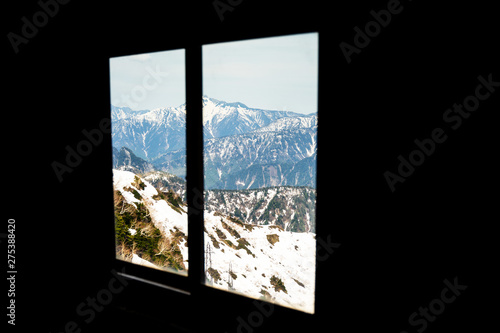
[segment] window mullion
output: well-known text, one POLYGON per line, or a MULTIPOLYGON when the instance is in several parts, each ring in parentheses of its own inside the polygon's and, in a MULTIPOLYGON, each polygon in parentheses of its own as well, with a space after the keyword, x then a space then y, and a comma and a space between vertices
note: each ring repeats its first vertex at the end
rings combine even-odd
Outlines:
POLYGON ((202 62, 201 45, 196 44, 186 48, 186 116, 187 174, 188 229, 189 269, 190 290, 195 293, 201 287, 200 283, 204 277, 203 266, 203 187, 203 141, 202 108, 202 62))

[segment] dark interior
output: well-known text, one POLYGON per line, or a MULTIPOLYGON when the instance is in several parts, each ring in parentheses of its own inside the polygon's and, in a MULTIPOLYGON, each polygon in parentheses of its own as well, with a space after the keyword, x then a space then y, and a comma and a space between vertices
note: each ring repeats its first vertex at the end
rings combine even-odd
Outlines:
MULTIPOLYGON (((495 244, 497 161, 498 123, 492 120, 498 109, 500 87, 490 84, 491 94, 453 130, 442 116, 455 103, 463 103, 482 81, 478 77, 500 82, 498 39, 499 28, 492 4, 437 4, 420 1, 400 1, 400 11, 364 45, 351 54, 349 64, 340 43, 355 45, 356 26, 364 29, 375 13, 395 5, 394 1, 357 2, 215 0, 211 1, 134 2, 112 1, 106 3, 73 1, 59 5, 58 12, 14 53, 12 44, 4 39, 7 73, 4 161, 8 166, 5 211, 6 218, 16 218, 17 260, 16 329, 35 328, 39 332, 340 332, 453 332, 467 327, 484 332, 494 321, 495 313, 487 302, 494 287, 493 276, 495 244), (319 31, 319 106, 317 236, 340 246, 318 248, 315 315, 311 315, 279 306, 257 305, 250 299, 203 286, 200 282, 203 268, 202 215, 191 214, 189 239, 190 267, 188 279, 115 261, 110 134, 60 182, 50 164, 65 159, 67 145, 74 147, 82 138, 82 130, 96 128, 101 120, 109 117, 109 57, 182 48, 186 49, 186 91, 188 110, 188 202, 195 200, 192 189, 203 187, 201 124, 201 48, 202 44, 319 31), (388 171, 397 174, 400 155, 406 158, 418 147, 414 141, 431 138, 434 129, 444 128, 447 138, 392 190, 384 174, 388 171), (78 313, 79 305, 98 294, 123 268, 126 273, 186 291, 190 295, 130 279, 104 308, 82 315, 78 313), (455 280, 468 287, 439 314, 408 318, 440 297, 443 288, 455 280)), ((30 19, 41 7, 35 0, 7 4, 5 36, 12 31, 20 35, 24 16, 30 19)))

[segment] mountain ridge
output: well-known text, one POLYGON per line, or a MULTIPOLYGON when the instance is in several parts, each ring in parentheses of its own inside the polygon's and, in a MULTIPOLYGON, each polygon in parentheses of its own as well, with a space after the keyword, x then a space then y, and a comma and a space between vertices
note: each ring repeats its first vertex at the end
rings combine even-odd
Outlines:
MULTIPOLYGON (((276 111, 251 108, 240 102, 227 102, 203 96, 203 117, 205 176, 207 189, 245 189, 283 185, 316 187, 314 181, 316 172, 315 157, 317 146, 317 114, 304 115, 288 111, 276 111)), ((185 104, 178 107, 171 107, 134 111, 125 107, 112 107, 112 140, 114 148, 119 149, 126 147, 138 157, 153 165, 154 169, 171 173, 185 178, 186 169, 185 104)))
MULTIPOLYGON (((207 285, 258 299, 264 299, 270 302, 312 313, 314 312, 316 236, 314 232, 292 232, 284 230, 279 224, 258 225, 243 222, 237 218, 216 210, 204 210, 204 245, 211 258, 205 262, 204 274, 207 285)), ((113 174, 116 250, 116 259, 155 269, 186 275, 189 268, 188 247, 188 207, 174 193, 161 191, 148 180, 129 171, 113 170, 113 174)), ((274 194, 267 204, 275 210, 281 209, 278 203, 272 203, 279 189, 269 189, 274 194)), ((254 193, 256 199, 261 199, 258 190, 244 192, 254 193)), ((301 189, 292 188, 295 192, 301 189)), ((287 200, 284 204, 292 202, 287 200)))

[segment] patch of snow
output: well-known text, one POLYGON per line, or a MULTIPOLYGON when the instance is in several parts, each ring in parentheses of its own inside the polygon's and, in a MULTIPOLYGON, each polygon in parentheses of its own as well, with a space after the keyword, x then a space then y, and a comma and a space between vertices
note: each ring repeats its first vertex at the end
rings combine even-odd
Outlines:
POLYGON ((161 269, 161 268, 153 264, 148 261, 141 258, 136 254, 133 254, 132 261, 132 263, 137 264, 143 266, 149 267, 157 269, 161 269))
POLYGON ((212 281, 211 287, 232 292, 256 299, 262 297, 261 290, 269 292, 272 298, 268 301, 284 306, 300 310, 309 313, 314 313, 315 267, 316 241, 314 233, 294 233, 282 231, 278 228, 269 226, 253 226, 252 230, 248 230, 242 226, 208 212, 205 212, 205 233, 205 244, 211 243, 211 250, 212 268, 218 270, 222 280, 212 281), (223 232, 227 239, 237 247, 239 241, 225 229, 222 222, 234 229, 243 238, 250 244, 246 246, 252 254, 247 253, 245 249, 237 250, 228 246, 220 239, 215 231, 215 227, 223 232), (288 293, 281 291, 275 291, 270 282, 272 275, 281 278, 288 293), (231 265, 233 274, 236 274, 237 278, 232 280, 233 288, 228 288, 229 276, 229 265, 231 265), (272 246, 267 237, 269 235, 275 235, 279 236, 279 241, 272 246), (215 247, 211 239, 210 235, 219 242, 219 248, 215 247), (295 281, 301 282, 302 286, 295 281))

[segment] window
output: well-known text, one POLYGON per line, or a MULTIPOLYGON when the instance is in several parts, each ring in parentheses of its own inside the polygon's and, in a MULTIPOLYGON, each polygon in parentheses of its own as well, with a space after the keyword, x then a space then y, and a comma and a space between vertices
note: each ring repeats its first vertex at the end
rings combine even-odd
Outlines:
POLYGON ((128 276, 140 276, 141 280, 173 286, 189 295, 193 289, 209 292, 229 291, 225 295, 262 300, 310 314, 314 313, 316 268, 316 177, 318 106, 318 33, 302 34, 211 44, 183 49, 110 58, 110 65, 115 231, 115 257, 130 268, 128 276), (203 206, 194 204, 198 198, 203 200, 203 206))
POLYGON ((116 258, 143 266, 180 274, 187 275, 188 266, 187 229, 187 214, 185 178, 186 174, 186 126, 184 50, 174 50, 162 52, 150 53, 110 58, 111 118, 112 124, 114 206, 115 221, 116 258))
POLYGON ((207 45, 203 45, 203 113, 205 208, 204 214, 205 266, 206 284, 212 287, 275 303, 310 313, 314 313, 315 269, 315 257, 316 249, 315 230, 317 127, 318 34, 312 33, 207 45))

